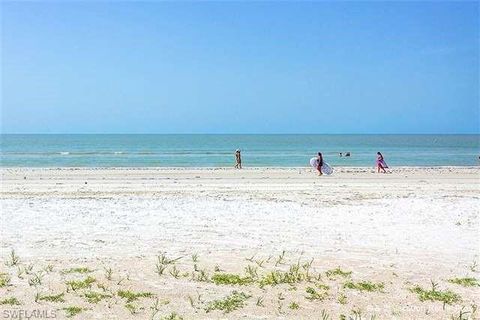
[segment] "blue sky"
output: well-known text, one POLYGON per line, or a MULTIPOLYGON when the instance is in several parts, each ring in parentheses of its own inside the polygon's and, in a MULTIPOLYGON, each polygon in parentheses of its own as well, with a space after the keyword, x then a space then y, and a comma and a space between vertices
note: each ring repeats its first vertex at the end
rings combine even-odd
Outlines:
POLYGON ((1 103, 1 131, 11 133, 479 133, 479 2, 260 2, 203 2, 199 3, 149 2, 2 2, 1 103))

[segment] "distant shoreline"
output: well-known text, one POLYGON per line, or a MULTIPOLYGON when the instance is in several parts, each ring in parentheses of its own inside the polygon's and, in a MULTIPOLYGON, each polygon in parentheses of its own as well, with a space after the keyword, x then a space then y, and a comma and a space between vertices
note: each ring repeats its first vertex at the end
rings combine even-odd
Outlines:
MULTIPOLYGON (((270 170, 283 170, 287 171, 290 170, 313 169, 311 166, 297 166, 293 167, 279 166, 267 166, 245 167, 241 169, 235 169, 233 166, 229 167, 198 167, 176 166, 166 167, 168 166, 134 166, 130 167, 124 166, 119 166, 93 167, 83 166, 79 167, 67 166, 38 167, 10 166, 0 166, 0 170, 153 170, 157 171, 180 170, 186 171, 191 170, 201 170, 205 171, 220 170, 229 170, 237 172, 247 171, 270 170)), ((447 165, 449 166, 394 166, 390 167, 390 171, 399 171, 409 169, 419 170, 430 169, 480 169, 480 163, 479 165, 465 166, 447 165)), ((348 170, 368 170, 376 168, 373 166, 333 166, 335 170, 343 171, 348 170)))

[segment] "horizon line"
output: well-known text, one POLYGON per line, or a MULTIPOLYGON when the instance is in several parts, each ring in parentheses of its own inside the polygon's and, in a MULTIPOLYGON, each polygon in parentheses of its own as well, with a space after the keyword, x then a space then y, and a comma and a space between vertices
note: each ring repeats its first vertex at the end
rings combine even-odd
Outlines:
POLYGON ((312 133, 314 132, 308 133, 114 133, 116 132, 110 133, 101 132, 99 133, 92 132, 74 133, 64 133, 60 132, 46 133, 20 133, 0 132, 0 135, 480 135, 480 132, 474 133, 312 133))

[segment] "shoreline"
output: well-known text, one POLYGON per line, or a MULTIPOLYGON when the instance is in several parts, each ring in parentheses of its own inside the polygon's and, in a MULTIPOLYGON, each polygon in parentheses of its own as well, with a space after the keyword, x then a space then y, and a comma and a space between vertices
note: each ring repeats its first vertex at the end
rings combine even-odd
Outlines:
MULTIPOLYGON (((41 169, 50 170, 54 169, 63 170, 72 170, 91 169, 95 170, 104 169, 115 169, 122 170, 120 169, 155 170, 229 170, 229 169, 238 171, 247 170, 259 170, 263 169, 268 170, 288 170, 309 169, 313 167, 309 166, 268 166, 244 167, 241 169, 236 169, 233 165, 226 167, 193 167, 173 166, 169 167, 165 166, 103 166, 96 167, 80 166, 79 167, 73 166, 63 166, 41 167, 33 167, 15 166, 11 167, 5 166, 0 166, 0 170, 29 169, 41 169)), ((480 164, 478 165, 457 165, 459 166, 454 165, 436 166, 432 165, 426 166, 394 166, 390 167, 391 170, 396 169, 472 169, 480 169, 480 164)), ((377 169, 374 165, 370 166, 335 166, 334 169, 377 169)))

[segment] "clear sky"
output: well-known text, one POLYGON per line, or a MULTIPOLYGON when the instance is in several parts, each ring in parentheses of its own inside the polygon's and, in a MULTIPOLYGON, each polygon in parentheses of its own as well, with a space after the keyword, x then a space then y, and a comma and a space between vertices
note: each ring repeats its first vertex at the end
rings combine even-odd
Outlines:
POLYGON ((1 116, 2 132, 13 133, 479 133, 479 2, 473 2, 260 2, 199 2, 195 3, 153 2, 1 2, 2 33, 1 54, 1 116))

